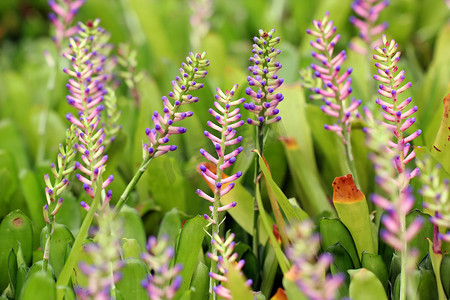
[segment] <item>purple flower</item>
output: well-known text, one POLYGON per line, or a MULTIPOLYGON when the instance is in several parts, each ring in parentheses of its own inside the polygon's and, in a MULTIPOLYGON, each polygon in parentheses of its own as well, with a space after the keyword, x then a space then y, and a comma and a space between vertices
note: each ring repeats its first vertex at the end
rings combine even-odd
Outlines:
POLYGON ((170 265, 174 255, 174 249, 167 246, 168 242, 167 237, 163 237, 158 241, 156 237, 152 236, 148 239, 147 246, 147 252, 142 253, 141 257, 147 264, 151 272, 141 283, 143 287, 147 290, 149 298, 157 300, 167 299, 168 300, 173 298, 181 285, 182 279, 179 273, 182 269, 182 265, 178 264, 172 267, 170 265))
MULTIPOLYGON (((422 130, 417 130, 411 134, 406 134, 407 129, 415 123, 416 118, 411 116, 418 110, 418 106, 408 107, 412 101, 411 97, 401 100, 400 94, 404 92, 412 86, 411 82, 404 84, 405 76, 405 70, 399 72, 397 66, 401 52, 397 52, 398 45, 393 39, 389 42, 384 34, 382 38, 383 44, 382 48, 376 47, 376 54, 372 57, 377 61, 375 65, 378 69, 374 79, 380 82, 378 92, 385 100, 377 98, 375 102, 380 106, 383 111, 382 115, 385 120, 382 124, 392 132, 394 136, 394 141, 389 141, 388 146, 389 151, 395 152, 394 163, 399 174, 405 172, 405 167, 415 156, 415 152, 409 143, 421 134, 422 130)), ((408 173, 406 186, 410 179, 416 176, 420 169, 415 168, 412 172, 408 173)))
POLYGON ((278 103, 284 99, 283 94, 274 92, 283 84, 283 79, 279 78, 277 73, 283 66, 275 59, 281 51, 273 47, 280 42, 280 37, 273 37, 274 29, 268 32, 259 29, 259 37, 254 37, 254 42, 252 51, 253 55, 250 60, 254 65, 248 68, 251 73, 247 78, 249 86, 244 92, 251 97, 254 102, 244 103, 244 108, 255 115, 254 119, 248 118, 247 123, 257 126, 274 123, 280 121, 281 117, 276 115, 280 112, 277 108, 278 103))
POLYGON ((435 253, 441 253, 441 241, 450 242, 450 207, 449 203, 450 196, 449 179, 444 177, 439 164, 435 165, 430 157, 425 157, 424 159, 415 161, 422 172, 418 178, 422 182, 422 187, 420 193, 424 198, 423 206, 429 211, 432 216, 430 219, 434 226, 433 249, 435 253))
MULTIPOLYGON (((238 255, 234 250, 235 244, 234 240, 235 234, 232 232, 226 240, 222 238, 216 233, 214 233, 211 240, 211 243, 214 250, 213 253, 207 253, 208 258, 209 258, 217 263, 217 271, 209 273, 210 278, 223 283, 228 281, 227 275, 228 273, 228 268, 232 267, 239 271, 244 267, 245 261, 243 260, 237 261, 238 255)), ((230 291, 222 285, 213 285, 213 290, 217 295, 226 299, 232 299, 230 291)), ((250 279, 245 282, 246 287, 250 287, 252 284, 252 280, 250 279)))
POLYGON ((293 263, 291 268, 285 276, 296 283, 300 290, 310 299, 324 299, 328 300, 335 299, 336 293, 338 289, 345 279, 344 274, 330 275, 326 275, 329 268, 333 261, 332 255, 324 253, 316 257, 320 247, 320 238, 318 234, 313 233, 313 223, 308 220, 290 228, 288 232, 289 237, 292 243, 285 251, 290 261, 293 263))
POLYGON ((346 52, 343 51, 333 56, 335 44, 341 39, 339 34, 336 35, 336 28, 333 24, 333 21, 329 20, 329 14, 327 11, 322 21, 314 20, 313 23, 315 30, 307 29, 307 33, 316 38, 310 42, 311 46, 318 51, 311 54, 320 63, 311 65, 312 70, 314 70, 314 75, 322 80, 322 86, 314 89, 315 94, 321 95, 325 104, 321 108, 324 113, 337 119, 336 123, 332 125, 324 125, 324 129, 336 132, 343 140, 345 144, 350 143, 349 136, 352 118, 355 116, 359 117, 357 110, 361 103, 361 100, 352 99, 351 102, 346 104, 346 100, 352 92, 350 73, 352 73, 352 68, 347 69, 345 72, 341 73, 341 66, 346 59, 346 52))
POLYGON ((182 127, 175 127, 174 123, 182 120, 193 115, 192 111, 184 112, 179 112, 180 106, 184 104, 193 103, 198 101, 198 97, 194 97, 188 93, 203 87, 203 83, 197 83, 196 80, 204 78, 207 74, 206 67, 209 66, 209 61, 205 59, 206 53, 197 53, 195 54, 191 52, 186 58, 187 64, 182 62, 182 68, 179 69, 181 76, 176 76, 175 80, 171 82, 174 90, 168 94, 169 98, 165 96, 162 98, 164 107, 162 115, 156 111, 153 113, 152 120, 154 124, 154 129, 145 128, 145 132, 150 142, 150 145, 143 144, 143 156, 144 160, 160 156, 166 153, 177 149, 176 145, 166 145, 169 141, 170 136, 174 134, 181 134, 186 132, 186 128, 182 127), (168 99, 171 98, 173 102, 168 99))
POLYGON ((238 172, 231 176, 224 178, 223 171, 231 166, 236 160, 236 156, 242 152, 243 148, 239 147, 227 153, 227 147, 235 145, 243 141, 241 136, 236 137, 237 132, 235 129, 243 125, 244 121, 240 120, 241 116, 239 108, 233 108, 244 102, 244 98, 232 101, 232 99, 238 86, 236 83, 230 91, 222 92, 221 88, 217 88, 218 93, 215 97, 214 105, 216 110, 210 108, 209 112, 214 118, 216 123, 208 121, 207 125, 219 133, 219 137, 214 133, 206 131, 204 133, 207 138, 211 140, 215 150, 214 156, 203 149, 200 149, 200 153, 215 166, 217 172, 213 172, 203 164, 200 167, 201 174, 208 184, 214 187, 214 195, 210 196, 199 189, 197 191, 198 195, 213 204, 210 208, 212 214, 212 218, 205 214, 205 218, 212 224, 218 225, 218 213, 236 206, 236 202, 232 202, 226 205, 220 207, 220 198, 233 189, 235 180, 241 176, 243 172, 238 172))
POLYGON ((75 26, 71 26, 73 19, 78 12, 79 8, 85 3, 85 0, 49 0, 48 4, 50 8, 53 12, 49 14, 49 19, 55 27, 56 31, 56 36, 53 37, 53 41, 54 41, 59 49, 64 38, 67 38, 77 33, 79 27, 75 26))
MULTIPOLYGON (((389 5, 389 1, 385 0, 355 0, 352 4, 352 8, 354 12, 358 15, 358 17, 352 16, 350 17, 350 21, 360 32, 359 37, 367 44, 368 48, 372 48, 379 45, 381 42, 380 40, 374 41, 374 37, 379 35, 388 27, 388 23, 386 22, 377 25, 376 22, 378 18, 380 13, 389 5)), ((354 43, 350 43, 350 48, 355 51, 362 54, 367 54, 367 49, 361 47, 354 43)))
POLYGON ((107 92, 106 87, 106 83, 113 77, 106 67, 109 62, 107 58, 109 54, 108 45, 109 34, 102 28, 98 26, 100 21, 98 19, 88 25, 78 24, 82 29, 77 37, 69 39, 69 49, 62 54, 66 59, 70 60, 72 68, 64 68, 63 71, 71 77, 66 86, 68 90, 69 94, 66 98, 68 103, 80 112, 83 112, 89 121, 99 112, 105 108, 101 105, 107 92))
POLYGON ((80 271, 87 276, 88 284, 86 287, 76 286, 75 291, 78 299, 111 299, 111 289, 122 277, 120 271, 124 264, 124 261, 120 260, 120 254, 121 250, 120 241, 122 233, 121 229, 122 225, 111 211, 107 209, 102 216, 102 218, 98 218, 99 225, 94 238, 95 242, 89 243, 83 248, 92 263, 91 265, 83 261, 79 264, 80 271))

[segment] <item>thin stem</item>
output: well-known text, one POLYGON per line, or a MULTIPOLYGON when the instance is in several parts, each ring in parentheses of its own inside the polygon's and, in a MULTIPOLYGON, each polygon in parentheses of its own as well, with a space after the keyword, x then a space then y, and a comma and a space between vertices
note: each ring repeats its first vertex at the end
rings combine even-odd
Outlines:
MULTIPOLYGON (((253 251, 257 260, 259 259, 259 232, 258 225, 259 211, 258 204, 256 198, 256 194, 261 192, 259 190, 258 177, 261 172, 258 161, 258 155, 255 155, 254 181, 255 186, 255 190, 254 195, 255 193, 254 203, 253 226, 253 239, 252 243, 253 251)), ((256 148, 262 156, 264 139, 263 138, 264 123, 256 128, 256 139, 255 137, 256 144, 256 148)))
POLYGON ((402 252, 400 257, 401 261, 400 285, 400 300, 406 300, 406 296, 407 272, 407 258, 406 258, 408 251, 408 243, 405 236, 404 237, 406 230, 406 217, 403 213, 400 217, 400 219, 401 231, 403 236, 402 241, 402 252))
MULTIPOLYGON (((92 222, 96 211, 100 203, 101 193, 96 192, 93 201, 89 210, 84 219, 66 262, 58 278, 56 283, 57 289, 57 300, 62 300, 64 297, 64 289, 58 288, 59 286, 64 287, 68 284, 70 277, 77 262, 78 256, 81 250, 83 242, 87 236, 88 231, 90 226, 92 222)), ((99 180, 96 187, 97 191, 101 189, 101 180, 99 180)))

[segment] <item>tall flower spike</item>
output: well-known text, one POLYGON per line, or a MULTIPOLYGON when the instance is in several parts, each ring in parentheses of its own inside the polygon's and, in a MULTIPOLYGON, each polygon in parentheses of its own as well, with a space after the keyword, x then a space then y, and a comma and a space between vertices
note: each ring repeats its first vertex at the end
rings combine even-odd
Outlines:
POLYGON ((112 211, 106 211, 99 220, 99 226, 94 238, 95 242, 90 243, 86 245, 85 250, 93 264, 89 264, 85 262, 81 262, 79 266, 81 271, 88 277, 88 285, 84 287, 77 286, 75 290, 78 299, 82 300, 95 299, 111 299, 111 291, 114 286, 122 277, 120 270, 123 266, 123 261, 120 260, 120 241, 122 224, 119 220, 114 218, 112 211))
POLYGON ((258 126, 274 123, 280 121, 281 117, 276 115, 280 112, 277 108, 278 103, 284 99, 283 94, 274 92, 283 84, 283 79, 278 77, 277 73, 283 67, 275 58, 282 52, 274 47, 280 42, 280 38, 273 36, 275 28, 268 32, 259 29, 259 37, 253 37, 254 42, 252 51, 253 55, 250 60, 254 65, 248 68, 252 75, 247 77, 248 83, 250 87, 246 88, 245 93, 252 98, 253 102, 243 104, 244 108, 255 115, 255 119, 248 118, 247 123, 258 126))
MULTIPOLYGON (((222 238, 216 233, 212 237, 211 242, 214 252, 212 253, 207 253, 208 258, 217 263, 217 272, 210 272, 209 277, 219 282, 226 283, 227 279, 228 267, 233 267, 240 272, 246 262, 243 260, 237 261, 238 255, 234 250, 235 245, 234 238, 236 236, 232 232, 226 240, 222 238)), ((223 297, 225 299, 232 299, 230 291, 225 287, 221 284, 222 285, 216 285, 212 287, 213 292, 217 294, 219 297, 223 297)), ((252 284, 252 280, 248 279, 244 284, 249 288, 252 284)))
POLYGON ((169 141, 169 137, 173 134, 181 134, 186 132, 186 128, 173 126, 175 122, 182 120, 193 115, 192 111, 184 112, 178 112, 181 105, 196 102, 198 101, 198 97, 194 97, 188 93, 201 88, 205 85, 196 82, 196 80, 204 78, 207 74, 206 67, 209 66, 209 61, 205 59, 206 53, 199 53, 195 54, 191 52, 186 59, 187 63, 182 63, 182 68, 179 69, 181 76, 176 76, 175 80, 171 82, 174 90, 167 95, 173 100, 173 104, 166 96, 162 97, 164 107, 163 114, 155 111, 152 117, 154 125, 153 129, 146 128, 145 132, 150 141, 150 145, 144 144, 143 155, 145 160, 163 155, 169 151, 174 151, 177 147, 174 145, 166 145, 169 141))
POLYGON ((314 92, 322 97, 325 104, 321 108, 324 113, 337 119, 337 123, 330 125, 324 125, 324 129, 336 132, 343 140, 345 144, 350 144, 350 137, 351 121, 354 116, 359 117, 357 110, 361 103, 361 100, 352 99, 350 103, 346 103, 346 99, 351 95, 352 91, 350 74, 353 72, 351 67, 341 74, 341 66, 346 59, 346 53, 344 50, 333 56, 335 46, 340 38, 340 34, 335 35, 337 29, 333 25, 333 21, 329 20, 329 14, 327 11, 324 17, 321 21, 315 20, 313 22, 315 29, 307 29, 307 33, 317 38, 309 43, 319 52, 312 52, 312 56, 321 63, 319 64, 312 64, 311 67, 314 71, 314 75, 322 80, 323 86, 315 88, 314 92))
POLYGON ((182 269, 181 263, 171 267, 169 266, 174 255, 174 249, 167 246, 168 241, 166 236, 162 238, 158 241, 153 235, 148 239, 147 248, 147 252, 142 253, 141 257, 147 264, 151 272, 141 283, 143 287, 147 290, 149 298, 156 300, 168 300, 173 299, 182 282, 182 279, 179 273, 182 269))
POLYGON ((330 300, 335 299, 336 293, 338 289, 345 279, 344 274, 332 275, 327 275, 327 272, 333 260, 331 255, 327 253, 322 254, 317 257, 320 246, 320 239, 319 235, 313 232, 313 223, 307 220, 290 228, 288 234, 292 243, 286 251, 287 256, 293 264, 290 270, 286 275, 287 278, 295 282, 301 291, 310 299, 319 300, 330 300))
POLYGON ((406 296, 413 296, 409 294, 412 290, 417 291, 412 287, 413 283, 411 276, 417 256, 417 251, 409 247, 408 242, 411 241, 420 230, 424 220, 420 217, 416 217, 408 227, 406 224, 406 217, 414 205, 414 199, 411 188, 408 184, 410 180, 408 171, 399 173, 396 166, 399 165, 398 156, 386 146, 391 136, 390 130, 378 124, 378 126, 373 126, 368 135, 368 147, 373 151, 370 155, 375 171, 375 183, 381 188, 385 195, 371 194, 371 201, 376 205, 386 212, 380 220, 386 228, 380 231, 380 235, 386 243, 392 246, 400 255, 401 264, 400 291, 400 299, 407 299, 406 296))
POLYGON ((375 40, 373 39, 387 29, 389 23, 385 22, 377 25, 376 23, 380 13, 389 5, 389 1, 385 0, 355 0, 352 4, 352 8, 358 17, 352 16, 350 18, 350 22, 360 31, 359 36, 368 47, 364 48, 354 43, 350 43, 350 48, 355 51, 361 54, 367 54, 368 50, 380 44, 381 40, 375 40))
MULTIPOLYGON (((375 102, 379 105, 383 111, 382 115, 385 120, 382 124, 392 131, 394 137, 394 141, 389 141, 388 145, 390 150, 395 153, 395 165, 399 174, 405 172, 405 167, 415 156, 415 152, 409 143, 421 134, 422 130, 418 130, 409 135, 406 135, 406 130, 416 122, 416 117, 411 117, 418 109, 417 105, 407 109, 412 100, 411 96, 401 101, 399 95, 412 86, 411 82, 403 84, 405 77, 405 70, 399 72, 397 66, 401 53, 397 51, 398 45, 393 39, 389 42, 384 34, 382 37, 383 46, 375 48, 376 54, 372 56, 376 62, 375 65, 378 69, 377 74, 372 77, 380 82, 378 92, 385 100, 377 98, 375 102)), ((407 174, 407 180, 403 188, 405 188, 409 182, 418 172, 418 167, 411 172, 407 174)))
POLYGON ((435 253, 441 253, 441 241, 450 242, 450 201, 449 178, 443 178, 443 172, 441 172, 442 167, 439 165, 434 165, 430 157, 427 157, 422 160, 417 160, 417 164, 421 171, 420 177, 418 177, 422 184, 422 188, 420 192, 423 196, 425 200, 423 203, 424 208, 428 210, 432 216, 431 221, 434 225, 433 249, 435 253))
MULTIPOLYGON (((105 137, 104 131, 102 128, 98 129, 100 118, 99 114, 95 115, 90 121, 81 113, 79 120, 72 116, 68 119, 79 126, 78 137, 79 143, 75 145, 76 150, 81 153, 81 163, 76 161, 75 166, 81 173, 76 174, 76 178, 81 182, 86 193, 93 199, 97 193, 107 188, 113 180, 115 176, 111 175, 102 181, 99 191, 97 187, 97 183, 106 169, 106 163, 108 159, 108 155, 103 155, 105 148, 103 144, 105 137)), ((111 198, 112 191, 108 191, 102 203, 101 210, 106 209, 111 198)), ((87 210, 90 209, 89 205, 83 202, 82 201, 81 206, 87 210)))
POLYGON ((79 9, 85 2, 85 0, 49 0, 48 4, 53 12, 49 13, 49 18, 56 30, 56 35, 52 38, 58 48, 60 48, 63 40, 77 33, 79 27, 75 26, 71 26, 73 20, 79 9))
POLYGON ((88 25, 80 24, 80 31, 79 36, 69 39, 69 50, 62 55, 71 61, 71 68, 64 68, 63 71, 71 77, 66 86, 69 92, 67 99, 68 103, 80 112, 82 112, 91 120, 95 114, 95 111, 102 102, 107 91, 105 85, 112 77, 110 73, 106 71, 107 56, 109 52, 109 47, 107 43, 109 35, 105 30, 98 26, 100 21, 88 22, 88 25))
MULTIPOLYGON (((236 129, 244 124, 244 121, 240 120, 241 114, 239 113, 240 109, 234 107, 244 102, 244 98, 232 101, 232 99, 238 86, 236 83, 230 91, 222 92, 221 88, 217 88, 217 95, 215 95, 215 100, 214 105, 217 110, 210 108, 209 112, 215 119, 218 124, 208 121, 207 125, 219 133, 220 137, 207 131, 204 132, 205 136, 210 139, 214 146, 216 155, 212 155, 202 148, 199 152, 208 160, 216 166, 216 175, 203 165, 200 166, 201 174, 205 180, 215 186, 213 198, 199 189, 197 191, 198 195, 213 204, 210 208, 212 214, 211 217, 205 214, 205 218, 218 229, 219 221, 219 212, 229 209, 235 206, 236 202, 220 207, 220 199, 230 191, 234 186, 234 181, 242 175, 242 171, 224 179, 222 177, 224 170, 229 167, 236 161, 236 156, 244 149, 240 146, 227 154, 226 147, 237 144, 243 140, 241 136, 236 137, 236 129)), ((213 233, 219 231, 213 229, 213 233)))

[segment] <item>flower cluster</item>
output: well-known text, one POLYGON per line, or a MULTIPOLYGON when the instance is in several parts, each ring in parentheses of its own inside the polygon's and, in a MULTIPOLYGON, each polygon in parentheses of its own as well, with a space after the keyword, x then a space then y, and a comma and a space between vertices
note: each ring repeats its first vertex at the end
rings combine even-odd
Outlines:
MULTIPOLYGON (((376 25, 376 22, 378 18, 380 13, 389 5, 389 1, 385 0, 355 0, 352 4, 352 8, 354 12, 358 15, 358 17, 352 16, 350 17, 350 21, 360 32, 359 36, 365 43, 369 49, 379 45, 380 41, 374 41, 373 37, 377 36, 383 32, 388 27, 388 23, 386 22, 376 25)), ((354 43, 350 43, 350 48, 355 51, 361 54, 367 54, 368 49, 362 47, 354 43)))
POLYGON ((79 28, 76 26, 71 26, 71 24, 80 7, 84 4, 86 0, 49 0, 48 4, 53 12, 49 13, 49 18, 51 22, 55 26, 56 34, 53 38, 53 40, 59 49, 63 40, 77 33, 79 28))
POLYGON ((339 34, 335 35, 337 29, 333 25, 333 21, 329 20, 329 13, 327 12, 321 21, 315 20, 312 22, 316 30, 307 29, 307 33, 317 38, 309 44, 319 52, 313 52, 312 56, 321 63, 320 65, 312 64, 311 67, 314 71, 314 75, 322 80, 323 86, 314 88, 314 92, 322 96, 325 103, 321 108, 323 112, 337 119, 337 123, 330 125, 324 125, 324 129, 336 132, 344 141, 345 144, 350 143, 348 135, 350 131, 352 116, 360 117, 357 108, 361 105, 361 100, 352 99, 348 105, 345 103, 352 91, 350 74, 352 73, 352 68, 347 69, 344 73, 340 73, 342 65, 346 59, 346 53, 344 50, 333 57, 334 48, 340 38, 339 34))
MULTIPOLYGON (((103 155, 105 148, 103 144, 105 137, 103 128, 97 129, 100 121, 100 117, 98 113, 90 120, 81 113, 80 120, 74 118, 70 120, 79 128, 78 137, 79 143, 75 145, 77 151, 81 153, 81 163, 77 161, 75 164, 76 168, 83 174, 76 174, 76 178, 83 184, 83 188, 90 197, 94 199, 95 195, 106 188, 113 180, 114 176, 110 175, 106 180, 102 181, 102 175, 105 170, 108 157, 107 155, 103 155), (99 181, 101 185, 98 186, 99 181)), ((103 210, 107 207, 112 195, 112 191, 108 191, 105 198, 103 201, 101 209, 103 210)), ((83 208, 89 210, 89 205, 83 201, 81 204, 83 208)))
POLYGON ((209 66, 209 61, 205 59, 206 53, 199 53, 195 54, 191 52, 186 59, 188 64, 182 62, 182 68, 179 69, 181 76, 176 76, 175 80, 171 82, 174 90, 167 95, 175 102, 172 103, 166 96, 162 97, 164 108, 164 114, 155 111, 152 117, 154 125, 153 129, 146 128, 145 132, 150 142, 150 145, 143 144, 143 156, 144 160, 148 160, 153 157, 161 156, 169 151, 173 151, 178 148, 174 145, 167 145, 170 135, 175 134, 181 134, 186 132, 186 128, 172 126, 177 122, 193 115, 192 111, 184 112, 178 112, 181 105, 196 102, 198 101, 198 97, 194 97, 188 93, 201 88, 205 85, 196 82, 196 80, 204 78, 207 74, 206 67, 209 66))
POLYGON ((398 156, 386 146, 391 136, 390 130, 382 126, 375 126, 369 131, 368 146, 372 151, 369 158, 372 160, 376 176, 375 181, 385 195, 371 194, 371 201, 387 213, 382 216, 381 221, 385 228, 380 231, 380 237, 388 244, 400 253, 400 257, 402 266, 401 285, 401 295, 407 294, 406 286, 412 281, 411 274, 409 270, 413 268, 417 257, 417 251, 409 248, 408 242, 412 240, 420 230, 424 221, 422 217, 417 217, 407 226, 406 221, 406 217, 414 205, 414 199, 411 187, 408 185, 410 180, 408 173, 406 172, 399 173, 393 162, 398 156))
POLYGON ((169 266, 174 255, 174 248, 166 246, 168 241, 165 236, 158 241, 156 237, 152 236, 148 239, 147 248, 147 252, 142 254, 141 257, 147 264, 151 271, 151 275, 148 275, 146 279, 142 280, 141 284, 147 291, 150 299, 160 300, 164 299, 168 300, 174 297, 181 284, 182 280, 181 276, 177 274, 182 270, 182 265, 178 264, 172 267, 169 266))
POLYGON ((95 110, 102 102, 106 93, 105 83, 110 80, 112 76, 104 71, 105 67, 106 57, 101 50, 107 48, 105 39, 109 38, 105 30, 98 26, 99 20, 94 22, 90 22, 86 25, 80 24, 80 32, 79 36, 69 39, 69 50, 62 55, 71 61, 72 69, 64 68, 63 71, 72 77, 66 86, 70 94, 66 97, 69 104, 79 111, 84 113, 90 120, 97 113, 95 110))
POLYGON ((114 219, 114 214, 108 209, 99 220, 98 231, 95 233, 94 242, 87 244, 84 249, 94 264, 88 264, 82 261, 79 266, 80 270, 88 277, 88 287, 82 287, 78 286, 75 290, 77 295, 77 299, 83 300, 92 299, 111 299, 111 291, 114 284, 121 279, 120 269, 124 266, 124 262, 120 258, 120 246, 121 228, 122 224, 116 219, 114 219))
MULTIPOLYGON (((416 120, 412 115, 418 110, 418 106, 414 106, 410 109, 406 109, 413 99, 409 97, 401 101, 398 96, 412 86, 411 82, 402 85, 405 78, 405 70, 398 72, 397 64, 400 58, 400 52, 397 52, 398 45, 393 39, 389 42, 384 34, 382 40, 383 44, 382 48, 376 47, 376 54, 372 57, 377 61, 375 65, 378 69, 374 79, 380 82, 378 92, 382 96, 388 101, 384 101, 377 98, 375 102, 381 107, 384 112, 382 115, 385 120, 382 124, 392 131, 395 141, 388 141, 388 149, 395 153, 394 162, 398 172, 401 173, 405 172, 405 166, 415 157, 415 153, 409 142, 410 142, 422 133, 420 129, 409 135, 404 135, 406 130, 414 124, 416 120)), ((417 175, 419 169, 416 168, 406 176, 408 179, 404 187, 407 185, 410 179, 417 175)))
POLYGON ((422 184, 420 192, 425 198, 423 205, 425 209, 429 210, 432 216, 431 221, 435 226, 435 236, 433 241, 434 249, 436 253, 440 252, 440 241, 450 242, 450 201, 449 178, 444 178, 441 172, 442 168, 439 164, 434 165, 431 158, 429 156, 423 160, 418 160, 417 165, 421 170, 421 174, 419 178, 422 184), (439 228, 443 229, 443 232, 439 232, 439 228))
POLYGON ((62 205, 63 200, 61 197, 56 202, 56 197, 59 197, 65 190, 69 184, 69 177, 73 172, 76 169, 74 161, 77 153, 75 146, 77 139, 76 133, 77 129, 75 125, 73 125, 68 129, 66 131, 66 136, 65 145, 60 144, 59 146, 60 152, 57 158, 57 166, 53 162, 51 165, 51 169, 54 179, 54 184, 52 184, 49 174, 45 174, 44 178, 46 185, 45 191, 47 203, 44 207, 44 220, 48 223, 50 223, 52 218, 57 214, 62 205))
POLYGON ((255 114, 256 119, 247 118, 247 123, 258 126, 274 123, 280 121, 281 117, 276 115, 280 112, 277 108, 278 103, 284 99, 282 93, 275 93, 275 90, 282 85, 283 79, 278 77, 277 73, 283 66, 275 59, 281 51, 273 47, 280 42, 280 38, 273 36, 275 30, 268 31, 259 30, 259 37, 254 37, 254 42, 252 51, 253 55, 250 60, 254 65, 248 68, 252 75, 246 78, 250 87, 246 88, 245 93, 251 97, 253 102, 243 104, 245 109, 255 114), (256 90, 252 89, 253 86, 256 90))
POLYGON ((117 61, 122 70, 117 73, 123 80, 130 91, 134 100, 136 107, 140 107, 141 96, 138 90, 137 85, 142 79, 145 73, 141 72, 137 72, 137 50, 131 50, 129 44, 119 44, 117 61))
POLYGON ((214 198, 197 188, 198 195, 214 205, 209 207, 212 213, 212 218, 205 214, 205 219, 212 224, 218 225, 218 213, 236 206, 236 201, 220 207, 220 198, 233 189, 235 180, 241 176, 243 172, 238 172, 231 176, 223 179, 223 171, 234 163, 238 154, 244 149, 241 146, 226 154, 226 147, 237 144, 242 141, 242 136, 235 137, 237 132, 235 129, 243 125, 244 121, 239 119, 241 118, 240 109, 234 107, 244 102, 244 98, 232 101, 232 99, 238 86, 236 83, 230 91, 222 92, 221 88, 217 88, 217 93, 214 104, 216 110, 210 108, 209 112, 215 119, 218 124, 208 121, 207 125, 219 133, 219 137, 207 131, 204 132, 205 136, 210 139, 214 146, 217 158, 212 155, 202 148, 199 152, 208 160, 216 166, 216 173, 212 172, 204 165, 200 165, 201 174, 206 181, 214 186, 214 198))
POLYGON ((287 256, 293 264, 290 270, 285 276, 294 281, 302 292, 310 299, 335 299, 336 292, 345 279, 344 274, 330 275, 326 274, 333 260, 332 256, 328 253, 324 253, 317 257, 320 246, 320 239, 319 235, 313 233, 313 223, 308 220, 290 228, 288 234, 292 243, 286 251, 287 256))
MULTIPOLYGON (((226 283, 228 279, 227 278, 228 268, 232 267, 239 271, 244 267, 245 261, 243 260, 237 261, 238 255, 234 250, 235 245, 234 238, 235 236, 232 232, 226 240, 222 238, 217 234, 213 234, 211 241, 212 245, 214 249, 214 253, 207 253, 208 258, 209 258, 217 263, 217 267, 218 273, 214 272, 209 273, 210 278, 223 283, 226 283)), ((213 290, 217 295, 226 299, 232 299, 231 293, 227 288, 220 284, 221 285, 213 286, 213 290)), ((252 284, 252 280, 248 279, 244 284, 249 288, 252 284)))

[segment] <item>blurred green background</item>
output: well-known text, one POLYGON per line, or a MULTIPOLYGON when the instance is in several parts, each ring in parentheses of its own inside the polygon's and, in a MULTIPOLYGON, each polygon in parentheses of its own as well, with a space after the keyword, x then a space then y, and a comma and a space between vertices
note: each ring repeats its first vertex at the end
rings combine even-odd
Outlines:
MULTIPOLYGON (((272 0, 185 1, 181 0, 87 0, 74 20, 84 21, 101 18, 101 26, 112 33, 111 43, 127 43, 138 52, 138 70, 146 73, 138 88, 143 100, 137 108, 123 82, 117 90, 118 104, 123 113, 120 121, 123 131, 111 148, 107 174, 114 174, 113 201, 117 200, 141 161, 141 143, 146 139, 144 129, 151 126, 151 113, 162 108, 161 97, 171 91, 170 83, 188 52, 206 52, 211 63, 205 83, 205 88, 195 93, 201 100, 187 109, 194 111, 194 116, 180 125, 188 128, 188 133, 173 139, 178 146, 178 150, 152 162, 149 169, 138 185, 129 204, 137 207, 144 220, 148 234, 155 234, 163 213, 176 206, 186 217, 207 212, 207 204, 194 193, 197 188, 208 189, 195 168, 202 160, 199 148, 210 148, 210 142, 203 135, 216 86, 229 90, 235 82, 240 85, 239 94, 244 96, 253 36, 261 29, 274 29, 281 38, 279 59, 283 65, 279 75, 284 79, 285 101, 279 105, 283 121, 271 132, 266 153, 275 180, 289 196, 302 200, 305 184, 295 176, 295 170, 304 168, 318 179, 318 185, 306 188, 323 190, 328 199, 332 194, 331 183, 334 177, 344 175, 340 161, 342 154, 336 146, 339 142, 334 134, 323 129, 323 124, 330 121, 320 112, 319 105, 308 100, 308 92, 300 88, 298 71, 312 63, 310 37, 305 32, 314 18, 320 18, 328 10, 341 36, 336 50, 345 49, 358 32, 348 21, 352 13, 350 0, 272 0), (288 160, 282 144, 277 136, 294 136, 300 148, 301 159, 288 160), (190 25, 190 18, 195 14, 203 16, 208 27, 190 25), (193 2, 197 2, 197 10, 192 9, 193 2)), ((53 29, 48 20, 49 8, 45 0, 1 0, 0 5, 0 218, 13 209, 20 208, 30 216, 37 228, 43 227, 42 208, 45 201, 43 174, 48 173, 50 163, 54 162, 69 123, 64 117, 71 109, 65 101, 67 76, 61 70, 67 63, 57 52, 51 40, 53 29), (58 69, 48 67, 43 52, 48 50, 58 69)), ((442 114, 441 100, 450 90, 450 34, 449 9, 443 0, 393 0, 380 16, 380 22, 388 21, 387 37, 396 39, 402 52, 400 67, 406 69, 406 80, 414 82, 408 93, 419 108, 416 125, 425 133, 414 143, 429 146, 434 139, 442 114)), ((353 96, 363 100, 363 104, 373 108, 375 81, 367 79, 373 71, 368 58, 349 51, 346 67, 353 66, 353 96)), ((362 133, 355 128, 354 145, 362 191, 367 194, 373 191, 373 182, 362 133)), ((60 221, 76 232, 83 214, 76 199, 84 195, 77 184, 73 184, 72 191, 66 193, 60 221)), ((248 171, 240 183, 252 190, 253 129, 245 125, 240 131, 245 149, 233 169, 248 171)))

